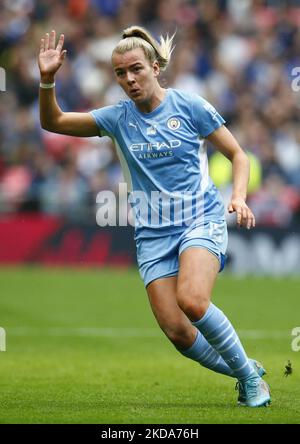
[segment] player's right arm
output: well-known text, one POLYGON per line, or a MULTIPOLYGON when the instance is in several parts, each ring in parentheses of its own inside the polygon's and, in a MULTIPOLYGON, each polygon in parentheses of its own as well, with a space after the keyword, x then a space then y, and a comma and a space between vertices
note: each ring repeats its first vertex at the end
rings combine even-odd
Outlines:
MULTIPOLYGON (((56 100, 55 92, 55 88, 40 88, 39 96, 40 114, 40 120, 42 128, 52 132, 69 135, 84 137, 99 136, 99 129, 93 117, 88 113, 64 112, 61 110, 56 100)), ((55 74, 61 66, 66 56, 66 50, 63 50, 64 34, 60 36, 57 46, 55 48, 56 36, 55 31, 52 31, 50 35, 48 33, 41 39, 39 56, 38 61, 41 77, 41 83, 48 84, 53 83, 55 78, 55 74)))

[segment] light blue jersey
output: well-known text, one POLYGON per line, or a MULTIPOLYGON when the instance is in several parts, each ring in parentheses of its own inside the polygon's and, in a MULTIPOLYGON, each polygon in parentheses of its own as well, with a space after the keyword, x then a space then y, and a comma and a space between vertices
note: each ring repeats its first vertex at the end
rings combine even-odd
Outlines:
POLYGON ((99 127, 100 136, 108 135, 113 139, 120 159, 125 179, 130 193, 129 200, 135 211, 136 220, 135 231, 135 239, 151 237, 160 237, 182 232, 188 227, 201 226, 208 222, 217 222, 225 219, 223 203, 220 194, 208 175, 208 163, 204 138, 224 124, 225 122, 212 105, 198 95, 183 92, 168 88, 164 99, 156 109, 148 114, 140 112, 132 100, 125 100, 114 106, 104 107, 90 112, 99 127))

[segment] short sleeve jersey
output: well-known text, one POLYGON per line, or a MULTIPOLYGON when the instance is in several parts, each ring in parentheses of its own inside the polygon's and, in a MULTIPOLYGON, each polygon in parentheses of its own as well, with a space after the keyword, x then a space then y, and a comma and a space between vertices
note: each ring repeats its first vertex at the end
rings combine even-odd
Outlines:
POLYGON ((136 237, 162 236, 183 230, 187 226, 199 225, 207 221, 219 221, 224 219, 224 206, 219 192, 209 177, 205 138, 225 123, 224 120, 212 105, 200 96, 169 88, 162 102, 151 113, 141 113, 132 100, 122 100, 117 105, 104 107, 90 112, 98 125, 100 136, 108 135, 113 139, 118 153, 129 193, 129 200, 135 213, 136 221, 135 225, 136 237))

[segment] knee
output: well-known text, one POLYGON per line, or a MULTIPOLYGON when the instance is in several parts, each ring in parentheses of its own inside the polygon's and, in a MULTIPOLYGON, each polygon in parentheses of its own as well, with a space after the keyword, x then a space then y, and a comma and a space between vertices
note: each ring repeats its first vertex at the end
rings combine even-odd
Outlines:
POLYGON ((210 303, 210 295, 206 292, 199 288, 194 287, 188 283, 182 284, 177 288, 177 302, 182 311, 184 312, 191 321, 195 321, 201 319, 205 314, 207 310, 210 303))
POLYGON ((187 348, 191 346, 194 341, 194 335, 192 329, 188 329, 184 326, 178 325, 169 325, 167 326, 161 326, 161 328, 168 339, 172 342, 175 347, 183 348, 187 348))

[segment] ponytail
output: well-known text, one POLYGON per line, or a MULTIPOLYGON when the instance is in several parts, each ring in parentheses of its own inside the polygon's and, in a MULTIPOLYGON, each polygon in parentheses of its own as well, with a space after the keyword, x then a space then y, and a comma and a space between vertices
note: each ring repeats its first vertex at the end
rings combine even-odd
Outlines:
POLYGON ((160 67, 161 71, 164 71, 167 67, 170 61, 171 55, 174 48, 172 44, 175 33, 170 37, 167 34, 166 38, 160 35, 160 43, 157 42, 148 31, 141 27, 137 26, 131 26, 123 31, 122 40, 118 43, 113 52, 118 52, 116 53, 122 54, 128 51, 138 48, 142 48, 146 56, 149 60, 151 62, 157 61, 160 67))

